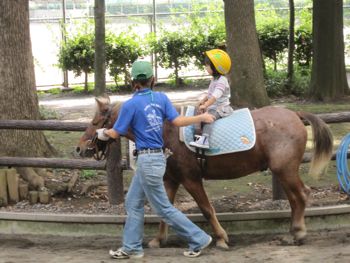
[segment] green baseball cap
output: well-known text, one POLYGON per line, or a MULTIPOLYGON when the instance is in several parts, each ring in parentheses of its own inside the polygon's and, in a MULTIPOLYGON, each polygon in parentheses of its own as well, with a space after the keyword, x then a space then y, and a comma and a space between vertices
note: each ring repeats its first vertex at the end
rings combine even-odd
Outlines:
POLYGON ((151 78, 153 75, 153 71, 151 63, 150 63, 146 61, 136 61, 132 64, 131 75, 133 80, 143 80, 151 78))

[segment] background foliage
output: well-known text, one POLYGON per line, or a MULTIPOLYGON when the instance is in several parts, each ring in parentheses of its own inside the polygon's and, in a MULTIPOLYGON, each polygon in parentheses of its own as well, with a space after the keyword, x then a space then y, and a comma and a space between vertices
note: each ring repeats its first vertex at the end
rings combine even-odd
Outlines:
MULTIPOLYGON (((173 77, 175 85, 179 86, 182 82, 180 71, 192 64, 199 69, 203 69, 204 51, 216 48, 225 48, 226 33, 223 15, 214 4, 209 5, 193 4, 191 13, 185 13, 173 17, 173 28, 159 28, 156 38, 154 34, 147 34, 143 39, 130 28, 126 31, 117 35, 108 31, 106 36, 107 67, 116 84, 123 78, 126 87, 130 80, 129 71, 130 66, 136 59, 153 53, 157 54, 157 61, 160 66, 167 69, 173 69, 173 73, 168 77, 173 77)), ((256 4, 256 20, 258 36, 263 56, 267 89, 269 96, 279 96, 291 94, 298 96, 302 96, 307 88, 309 79, 312 54, 312 46, 311 23, 312 19, 311 8, 296 9, 295 48, 294 58, 296 69, 294 87, 285 88, 286 70, 286 62, 288 46, 288 11, 277 9, 264 3, 256 4)), ((65 69, 72 70, 76 75, 93 72, 93 60, 94 52, 92 28, 92 22, 87 26, 78 28, 77 33, 68 35, 67 43, 62 46, 59 56, 59 66, 65 69)), ((177 9, 173 12, 184 10, 177 9)))

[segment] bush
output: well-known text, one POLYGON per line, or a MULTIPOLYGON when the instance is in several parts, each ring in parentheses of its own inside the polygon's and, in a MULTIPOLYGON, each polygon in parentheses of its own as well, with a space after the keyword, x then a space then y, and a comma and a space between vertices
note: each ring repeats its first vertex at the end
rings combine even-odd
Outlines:
POLYGON ((106 39, 106 58, 109 69, 109 73, 114 79, 116 85, 118 85, 118 81, 121 75, 124 76, 124 82, 126 86, 130 83, 130 76, 129 69, 134 61, 138 59, 144 52, 140 45, 140 40, 137 35, 132 33, 128 33, 122 32, 118 36, 111 34, 108 35, 106 39))
POLYGON ((190 24, 190 25, 183 29, 190 37, 190 42, 189 57, 194 58, 194 64, 200 69, 204 69, 204 52, 216 48, 220 48, 225 49, 226 43, 226 31, 224 17, 221 12, 217 12, 218 8, 217 4, 213 3, 208 5, 199 4, 193 5, 192 10, 192 14, 186 17, 190 24), (199 13, 204 11, 206 13, 199 13))
POLYGON ((295 35, 295 52, 294 57, 295 55, 295 60, 298 64, 299 66, 303 66, 308 67, 311 65, 312 53, 312 32, 307 30, 307 29, 300 28, 296 30, 295 35))
POLYGON ((274 70, 277 71, 277 65, 278 61, 282 58, 288 47, 288 29, 282 24, 277 24, 269 24, 262 27, 258 33, 258 37, 260 42, 262 53, 265 57, 272 60, 274 64, 274 70))
MULTIPOLYGON (((289 36, 288 21, 268 5, 259 5, 260 10, 257 11, 257 27, 258 35, 263 55, 267 58, 273 61, 274 69, 277 70, 278 62, 282 61, 286 57, 286 53, 288 48, 288 40, 289 36)), ((309 67, 311 62, 312 56, 312 15, 310 9, 306 8, 296 12, 297 22, 295 26, 295 47, 294 60, 298 66, 302 66, 309 67)))
POLYGON ((159 39, 157 40, 155 39, 151 40, 150 44, 153 50, 158 56, 158 62, 160 66, 167 69, 172 68, 174 69, 176 87, 179 87, 181 82, 179 76, 179 72, 182 67, 187 67, 190 61, 189 52, 190 49, 189 46, 190 41, 189 40, 188 34, 181 31, 169 32, 163 31, 159 39))
POLYGON ((288 46, 288 21, 283 17, 277 13, 275 9, 270 6, 266 4, 259 4, 257 7, 256 21, 257 25, 257 31, 258 37, 260 44, 262 53, 264 57, 270 59, 273 63, 275 72, 277 68, 278 61, 280 61, 287 50, 288 46))
POLYGON ((290 86, 287 85, 287 73, 285 70, 277 71, 271 69, 267 69, 265 77, 265 83, 267 92, 269 97, 273 98, 286 96, 293 95, 297 97, 303 97, 308 90, 310 81, 311 73, 310 68, 301 67, 297 67, 294 73, 294 77, 292 85, 290 86))
POLYGON ((350 57, 350 33, 349 35, 345 36, 345 44, 344 42, 345 46, 345 51, 346 57, 350 57))
POLYGON ((88 74, 93 72, 94 68, 94 56, 95 52, 94 47, 94 36, 92 33, 84 34, 79 33, 69 37, 66 42, 61 45, 58 56, 59 67, 65 70, 73 71, 76 76, 80 76, 83 72, 85 75, 85 92, 89 91, 88 90, 88 74))
POLYGON ((295 58, 294 58, 298 65, 304 67, 309 68, 311 64, 312 56, 312 16, 311 9, 312 3, 308 3, 310 4, 310 8, 305 8, 301 10, 296 13, 299 18, 299 22, 298 26, 295 31, 295 58))

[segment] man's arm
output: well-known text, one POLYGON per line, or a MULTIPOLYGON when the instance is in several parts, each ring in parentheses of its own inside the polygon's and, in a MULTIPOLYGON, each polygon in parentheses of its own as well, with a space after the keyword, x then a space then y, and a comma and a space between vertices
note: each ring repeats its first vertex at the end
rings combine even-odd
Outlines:
POLYGON ((215 121, 215 117, 213 115, 206 113, 204 113, 199 115, 193 116, 179 116, 172 121, 172 124, 179 127, 182 126, 187 126, 196 123, 204 122, 207 123, 213 123, 211 122, 215 121))

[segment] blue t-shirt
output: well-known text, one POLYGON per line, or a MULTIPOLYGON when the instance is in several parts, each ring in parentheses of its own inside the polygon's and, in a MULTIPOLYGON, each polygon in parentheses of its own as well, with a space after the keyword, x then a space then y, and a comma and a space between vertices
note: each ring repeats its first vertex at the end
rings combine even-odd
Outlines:
POLYGON ((154 92, 150 89, 144 89, 135 93, 132 98, 125 102, 122 106, 117 120, 113 127, 113 129, 122 135, 125 135, 130 127, 135 137, 136 150, 147 148, 163 148, 163 123, 165 119, 172 121, 179 116, 179 115, 167 96, 163 93, 159 92, 154 92))

